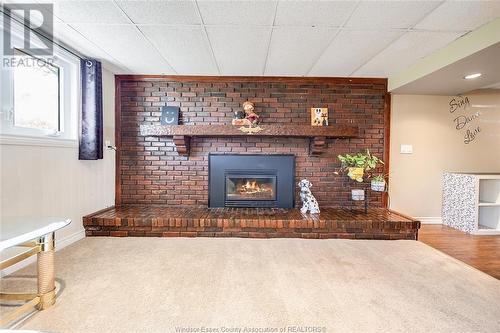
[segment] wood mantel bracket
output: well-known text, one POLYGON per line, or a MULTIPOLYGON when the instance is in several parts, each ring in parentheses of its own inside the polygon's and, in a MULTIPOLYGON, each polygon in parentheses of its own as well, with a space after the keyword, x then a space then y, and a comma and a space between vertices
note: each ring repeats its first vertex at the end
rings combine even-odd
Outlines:
POLYGON ((177 151, 180 156, 189 156, 190 140, 191 138, 188 136, 178 135, 174 135, 173 137, 173 141, 177 151))
POLYGON ((326 137, 311 137, 310 140, 309 155, 314 156, 322 154, 325 151, 326 147, 326 137))
POLYGON ((326 150, 327 144, 327 138, 338 138, 345 139, 357 137, 359 131, 357 126, 350 126, 337 124, 323 127, 319 126, 299 125, 281 125, 272 124, 268 125, 259 125, 263 128, 257 133, 248 133, 241 131, 239 127, 228 125, 140 125, 140 132, 142 136, 168 136, 172 137, 177 150, 178 154, 184 156, 189 156, 190 144, 191 137, 242 137, 246 136, 261 137, 298 137, 309 138, 310 142, 309 149, 309 155, 316 156, 321 154, 326 150))

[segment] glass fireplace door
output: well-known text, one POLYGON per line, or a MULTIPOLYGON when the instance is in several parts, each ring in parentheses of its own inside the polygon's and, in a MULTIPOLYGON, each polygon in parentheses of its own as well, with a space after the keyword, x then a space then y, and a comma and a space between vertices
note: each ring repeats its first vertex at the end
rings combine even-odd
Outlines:
POLYGON ((272 201, 276 200, 276 175, 231 175, 226 174, 225 181, 226 189, 226 201, 246 201, 257 200, 261 201, 263 200, 267 201, 268 200, 272 201))

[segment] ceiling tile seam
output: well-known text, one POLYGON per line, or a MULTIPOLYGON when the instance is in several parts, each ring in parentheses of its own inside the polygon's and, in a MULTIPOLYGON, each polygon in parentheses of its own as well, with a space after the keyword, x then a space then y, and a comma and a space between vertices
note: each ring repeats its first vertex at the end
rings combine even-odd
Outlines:
POLYGON ((70 24, 68 24, 69 29, 70 28, 83 37, 83 38, 96 47, 107 55, 113 60, 113 64, 118 64, 116 65, 122 68, 132 73, 134 72, 120 61, 110 54, 104 49, 103 48, 92 41, 75 27, 70 24))
MULTIPOLYGON (((379 29, 352 27, 345 27, 337 25, 315 25, 314 28, 327 29, 338 29, 342 31, 357 31, 362 32, 364 31, 371 32, 375 31, 380 32, 408 31, 423 32, 435 32, 437 33, 442 32, 446 33, 461 32, 465 33, 473 30, 466 29, 441 29, 437 30, 418 28, 383 28, 379 29)), ((182 24, 160 23, 94 23, 70 21, 64 21, 59 18, 58 19, 67 24, 77 25, 86 26, 84 25, 99 26, 132 26, 134 25, 140 27, 163 27, 186 28, 199 28, 203 26, 200 24, 182 24)), ((214 28, 228 28, 239 27, 262 28, 310 28, 310 25, 252 25, 244 24, 246 25, 234 24, 206 24, 205 27, 214 28)))
POLYGON ((438 33, 468 33, 472 31, 473 30, 465 29, 443 29, 439 30, 425 29, 418 29, 412 28, 407 31, 412 32, 419 32, 438 33))
MULTIPOLYGON (((309 24, 283 25, 275 24, 277 25, 267 24, 244 24, 236 23, 238 24, 224 23, 213 23, 209 24, 205 24, 203 25, 210 28, 213 27, 234 27, 267 28, 275 27, 292 28, 299 28, 304 27, 309 28, 312 26, 309 24)), ((144 26, 173 26, 184 27, 182 26, 191 27, 198 27, 202 24, 178 23, 135 23, 135 25, 144 26)), ((339 25, 316 24, 315 27, 320 28, 340 28, 339 25)), ((78 23, 81 24, 86 24, 109 25, 130 25, 127 23, 78 23)), ((345 29, 352 29, 349 27, 345 27, 345 29)), ((368 28, 364 30, 369 30, 368 28)))
POLYGON ((154 42, 148 37, 146 35, 140 28, 134 25, 135 28, 143 37, 155 50, 158 54, 166 63, 173 71, 176 74, 178 74, 178 72, 174 67, 171 62, 171 60, 169 60, 167 56, 162 53, 159 48, 157 44, 154 42))
POLYGON ((386 44, 385 47, 384 47, 369 58, 354 69, 348 76, 351 77, 364 66, 380 54, 390 46, 405 35, 408 31, 404 32, 403 32, 399 35, 398 35, 386 44))
POLYGON ((166 63, 172 70, 175 74, 179 74, 178 73, 175 69, 162 53, 160 51, 156 45, 151 41, 135 23, 121 7, 115 0, 113 0, 114 5, 118 8, 119 12, 120 10, 132 24, 134 27, 143 37, 154 49, 158 54, 166 63))
POLYGON ((352 76, 364 66, 380 54, 385 50, 387 49, 397 41, 408 33, 413 31, 412 29, 427 17, 438 8, 443 5, 446 1, 442 1, 439 3, 433 8, 426 13, 418 20, 412 25, 406 29, 403 30, 407 30, 401 34, 388 43, 387 45, 369 59, 364 62, 359 66, 352 71, 349 75, 350 77, 352 76))
POLYGON ((218 75, 221 75, 221 73, 219 65, 213 48, 212 43, 208 34, 203 17, 199 8, 198 2, 199 1, 195 0, 195 4, 197 13, 201 22, 201 26, 203 31, 203 35, 205 36, 206 42, 208 42, 209 49, 212 56, 212 60, 216 67, 218 75))
MULTIPOLYGON (((381 29, 353 27, 344 27, 337 25, 316 25, 313 27, 321 29, 338 29, 342 31, 358 31, 362 32, 364 31, 371 32, 375 31, 380 32, 407 31, 424 32, 443 32, 447 33, 460 32, 470 32, 470 29, 438 29, 438 30, 419 28, 381 28, 381 29)), ((69 24, 85 26, 85 25, 96 26, 132 26, 134 25, 140 27, 163 27, 186 28, 198 28, 203 25, 197 24, 182 24, 160 23, 139 23, 135 24, 129 23, 95 23, 71 21, 63 21, 64 23, 69 24)), ((244 24, 246 25, 234 24, 208 24, 204 27, 213 28, 232 28, 237 27, 260 28, 310 28, 310 25, 252 25, 244 24)))
POLYGON ((98 23, 92 22, 88 22, 70 21, 63 21, 67 24, 83 25, 96 26, 131 26, 135 24, 129 23, 102 23, 96 22, 98 23))
POLYGON ((316 58, 308 69, 303 75, 304 76, 308 76, 312 70, 325 53, 342 30, 341 30, 348 22, 354 14, 361 2, 362 1, 358 0, 357 2, 348 16, 342 23, 340 27, 328 42, 327 42, 325 47, 321 50, 316 58))
POLYGON ((264 64, 262 72, 263 77, 264 76, 266 72, 267 68, 270 51, 273 33, 274 31, 275 22, 277 14, 277 10, 279 1, 280 0, 276 1, 273 19, 273 22, 271 28, 270 35, 268 41, 267 50, 264 64))
MULTIPOLYGON (((67 25, 69 28, 73 30, 77 33, 94 46, 103 52, 111 58, 115 63, 120 64, 115 66, 117 66, 128 71, 132 73, 131 69, 129 68, 119 61, 105 50, 85 36, 85 35, 69 23, 63 20, 63 19, 56 15, 55 11, 51 11, 52 15, 62 22, 62 23, 67 25)), ((42 2, 40 0, 36 0, 37 4, 42 2)), ((64 44, 67 41, 63 41, 64 44)), ((70 42, 69 39, 68 42, 70 42)))

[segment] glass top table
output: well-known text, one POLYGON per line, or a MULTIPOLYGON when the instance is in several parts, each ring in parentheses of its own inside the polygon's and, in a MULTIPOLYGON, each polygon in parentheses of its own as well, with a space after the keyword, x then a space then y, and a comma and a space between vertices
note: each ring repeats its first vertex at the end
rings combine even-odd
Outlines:
POLYGON ((38 286, 37 293, 16 293, 0 292, 0 299, 3 301, 24 301, 26 302, 0 317, 0 326, 6 326, 34 308, 39 310, 43 310, 55 304, 56 296, 54 262, 55 231, 65 227, 71 223, 71 219, 48 217, 0 217, 0 269, 5 269, 35 255, 37 256, 38 286))
POLYGON ((70 219, 50 217, 2 217, 0 220, 0 252, 6 249, 44 236, 65 227, 71 223, 70 219))

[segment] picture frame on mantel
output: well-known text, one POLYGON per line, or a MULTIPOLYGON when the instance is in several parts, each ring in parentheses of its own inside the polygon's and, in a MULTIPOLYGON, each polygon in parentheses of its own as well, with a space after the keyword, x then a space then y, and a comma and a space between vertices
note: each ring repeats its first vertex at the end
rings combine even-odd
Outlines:
POLYGON ((179 119, 180 107, 176 106, 163 106, 161 109, 161 116, 160 121, 161 125, 178 125, 179 123, 179 119))
POLYGON ((328 126, 328 108, 318 108, 314 107, 310 109, 311 115, 311 126, 328 126))

